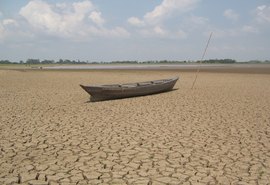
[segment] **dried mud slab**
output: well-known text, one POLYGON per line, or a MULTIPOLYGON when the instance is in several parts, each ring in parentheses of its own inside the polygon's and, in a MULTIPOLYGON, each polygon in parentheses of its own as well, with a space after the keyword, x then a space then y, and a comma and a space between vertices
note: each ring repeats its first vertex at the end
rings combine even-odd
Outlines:
POLYGON ((50 185, 59 184, 63 185, 88 184, 144 184, 148 185, 179 184, 270 184, 270 78, 269 74, 262 74, 200 73, 195 88, 191 91, 191 87, 195 74, 190 72, 164 71, 86 71, 82 72, 70 71, 16 71, 0 70, 0 184, 50 185), (88 102, 89 96, 80 88, 78 84, 87 84, 122 83, 160 79, 180 75, 180 79, 175 86, 177 90, 156 95, 93 103, 88 102))

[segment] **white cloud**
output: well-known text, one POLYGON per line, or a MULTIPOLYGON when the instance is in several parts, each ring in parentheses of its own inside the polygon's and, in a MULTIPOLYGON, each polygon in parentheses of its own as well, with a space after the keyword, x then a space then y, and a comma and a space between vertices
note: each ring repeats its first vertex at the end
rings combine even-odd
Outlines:
POLYGON ((20 23, 16 20, 12 19, 5 19, 1 21, 0 22, 0 40, 7 40, 11 41, 12 40, 18 42, 16 41, 24 40, 24 39, 28 41, 33 38, 33 34, 30 33, 22 27, 21 27, 20 23))
POLYGON ((41 0, 31 0, 26 6, 22 7, 20 11, 20 15, 26 19, 29 24, 39 32, 60 37, 72 38, 76 39, 82 39, 84 40, 93 36, 115 36, 120 37, 128 35, 126 30, 123 36, 124 29, 115 28, 109 29, 102 26, 106 21, 102 18, 101 13, 91 2, 90 0, 86 0, 69 4, 65 3, 51 4, 41 0), (88 21, 91 20, 92 22, 88 21))
POLYGON ((262 5, 263 6, 258 6, 256 10, 256 20, 260 23, 270 23, 270 6, 262 5))
POLYGON ((154 27, 154 30, 155 34, 163 36, 167 35, 167 31, 159 26, 155 26, 157 27, 154 27))
POLYGON ((198 1, 199 0, 163 0, 163 2, 159 5, 155 7, 153 11, 149 12, 144 15, 144 20, 148 23, 150 24, 154 24, 169 16, 170 15, 175 12, 180 13, 188 12, 188 11, 192 10, 198 1))
POLYGON ((86 14, 95 9, 95 8, 91 2, 87 0, 80 2, 76 2, 72 4, 75 12, 75 14, 80 15, 80 14, 84 16, 86 14))
MULTIPOLYGON (((186 38, 187 34, 183 31, 182 30, 178 33, 170 31, 165 28, 164 27, 163 23, 168 19, 169 19, 174 15, 178 14, 179 15, 183 14, 192 10, 200 0, 163 0, 162 2, 151 11, 146 13, 143 17, 142 19, 141 19, 137 17, 131 17, 128 19, 128 23, 133 26, 139 27, 142 28, 138 31, 143 35, 145 36, 147 35, 152 37, 153 36, 159 36, 165 37, 165 36, 170 38, 173 37, 175 38, 175 35, 180 36, 177 38, 186 38)), ((202 22, 206 21, 207 20, 201 19, 196 20, 202 22)))
POLYGON ((196 25, 204 25, 210 20, 208 18, 191 15, 193 16, 189 17, 187 21, 193 24, 193 26, 196 25))
POLYGON ((4 19, 3 21, 3 25, 13 25, 18 26, 18 24, 16 20, 12 19, 4 19))
POLYGON ((63 9, 67 8, 67 4, 65 3, 57 3, 54 5, 58 8, 63 9))
POLYGON ((89 18, 96 24, 100 26, 102 26, 104 24, 105 20, 102 18, 101 13, 102 12, 94 11, 89 15, 89 18))
POLYGON ((208 18, 202 17, 192 16, 191 19, 193 23, 202 25, 206 24, 209 20, 208 18))
POLYGON ((44 2, 40 0, 33 0, 28 3, 25 7, 21 8, 20 12, 19 13, 34 27, 47 32, 57 34, 61 34, 68 35, 68 31, 67 26, 71 27, 71 25, 74 25, 74 22, 70 22, 73 20, 69 20, 69 26, 65 17, 58 13, 53 11, 53 7, 45 2, 44 2))
POLYGON ((140 27, 145 25, 144 22, 139 19, 140 18, 135 17, 131 17, 128 19, 128 23, 132 24, 131 25, 140 27))
MULTIPOLYGON (((12 19, 5 19, 1 21, 0 22, 0 40, 3 40, 9 36, 13 33, 17 31, 18 30, 17 26, 18 28, 18 22, 16 20, 12 19)), ((21 34, 19 33, 19 31, 17 35, 21 34)))
POLYGON ((232 9, 228 9, 224 11, 223 16, 230 20, 235 21, 237 21, 239 19, 239 15, 233 10, 232 9))
POLYGON ((133 25, 137 26, 140 25, 140 26, 145 24, 154 25, 159 23, 163 20, 167 18, 172 14, 176 12, 179 14, 180 13, 184 13, 189 11, 193 9, 199 0, 163 0, 161 4, 155 7, 153 11, 149 12, 148 12, 144 15, 142 20, 136 17, 132 17, 128 19, 128 22, 133 25))
MULTIPOLYGON (((258 6, 253 12, 255 16, 252 22, 251 20, 250 23, 246 25, 237 25, 237 27, 235 27, 224 29, 214 29, 216 38, 217 37, 223 38, 230 37, 240 37, 244 35, 257 34, 262 33, 265 26, 269 26, 270 20, 270 6, 262 5, 263 6, 258 6)), ((229 9, 227 9, 224 13, 223 15, 227 18, 236 22, 239 18, 238 14, 236 14, 233 10, 229 9)))

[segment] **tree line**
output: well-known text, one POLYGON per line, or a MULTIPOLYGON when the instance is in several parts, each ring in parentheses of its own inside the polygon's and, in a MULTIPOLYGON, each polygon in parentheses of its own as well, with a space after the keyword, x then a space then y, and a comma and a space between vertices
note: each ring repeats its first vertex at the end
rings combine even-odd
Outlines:
POLYGON ((57 61, 53 60, 49 60, 45 59, 46 60, 34 59, 27 59, 26 61, 22 61, 22 59, 19 63, 15 62, 12 62, 8 60, 0 60, 0 64, 87 64, 88 62, 77 60, 79 61, 64 59, 66 60, 60 59, 57 61))
MULTIPOLYGON (((202 63, 216 63, 227 64, 231 64, 236 63, 236 60, 230 59, 210 59, 208 60, 203 60, 202 63)), ((201 61, 196 61, 199 62, 201 61)))
MULTIPOLYGON (((44 59, 46 60, 34 59, 27 59, 26 61, 22 61, 22 59, 19 63, 15 62, 12 62, 8 60, 0 60, 0 64, 23 64, 27 65, 36 64, 168 64, 187 63, 200 63, 221 64, 230 64, 237 63, 237 61, 233 59, 212 59, 200 61, 194 61, 186 60, 182 61, 172 60, 152 60, 140 62, 135 60, 133 61, 126 60, 122 61, 117 61, 105 62, 99 61, 101 62, 94 62, 84 61, 76 60, 78 61, 72 60, 64 59, 60 59, 57 61, 44 59)), ((249 60, 251 61, 241 62, 242 63, 270 63, 270 60, 263 60, 265 61, 257 60, 249 60)))

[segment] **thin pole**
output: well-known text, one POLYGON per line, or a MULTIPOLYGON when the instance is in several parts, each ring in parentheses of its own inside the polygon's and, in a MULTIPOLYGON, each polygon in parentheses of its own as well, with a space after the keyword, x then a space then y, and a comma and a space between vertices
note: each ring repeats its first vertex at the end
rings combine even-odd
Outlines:
POLYGON ((213 33, 212 31, 209 37, 208 41, 203 54, 201 60, 199 62, 199 66, 198 66, 195 78, 193 82, 191 90, 192 89, 193 89, 194 86, 196 82, 197 78, 199 72, 201 67, 201 63, 204 58, 208 47, 213 33))

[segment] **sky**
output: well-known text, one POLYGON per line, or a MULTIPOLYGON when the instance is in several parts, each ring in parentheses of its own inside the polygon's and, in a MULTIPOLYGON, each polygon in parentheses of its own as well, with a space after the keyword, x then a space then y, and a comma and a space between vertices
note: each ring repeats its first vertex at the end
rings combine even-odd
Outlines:
POLYGON ((48 59, 52 60, 67 59, 73 60, 105 62, 120 60, 135 60, 139 61, 156 60, 200 60, 211 31, 213 34, 206 54, 205 59, 234 59, 238 61, 259 60, 270 60, 270 0, 160 0, 33 0, 0 0, 0 60, 9 60, 15 62, 24 61, 28 59, 48 59))

